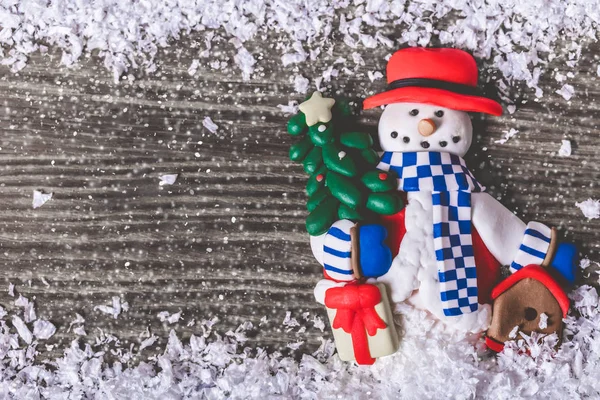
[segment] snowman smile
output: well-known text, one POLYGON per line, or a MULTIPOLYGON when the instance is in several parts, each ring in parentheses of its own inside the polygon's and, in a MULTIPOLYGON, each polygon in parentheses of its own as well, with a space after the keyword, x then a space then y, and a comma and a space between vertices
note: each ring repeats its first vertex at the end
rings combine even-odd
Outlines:
POLYGON ((428 149, 430 146, 429 142, 427 141, 422 141, 421 143, 421 147, 425 148, 423 149, 428 149))

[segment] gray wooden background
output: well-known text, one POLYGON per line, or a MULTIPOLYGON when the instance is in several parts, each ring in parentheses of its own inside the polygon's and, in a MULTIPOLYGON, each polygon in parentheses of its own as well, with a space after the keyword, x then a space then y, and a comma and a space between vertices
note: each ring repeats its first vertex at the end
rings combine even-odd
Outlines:
MULTIPOLYGON (((303 98, 292 90, 295 70, 312 79, 341 55, 349 58, 349 50, 340 44, 333 53, 309 65, 284 68, 264 52, 253 80, 243 83, 235 66, 223 72, 210 69, 204 60, 194 77, 186 71, 197 54, 192 38, 161 51, 159 71, 150 76, 134 71, 134 79, 116 84, 98 59, 90 58, 74 69, 59 67, 60 52, 34 57, 18 75, 0 67, 0 273, 4 289, 12 282, 20 293, 35 300, 39 316, 52 320, 59 328, 51 343, 65 345, 76 336, 66 331, 76 312, 85 316, 88 342, 102 330, 120 337, 124 346, 140 342, 139 335, 148 328, 165 340, 171 327, 184 337, 200 330, 187 322, 218 316, 217 330, 224 332, 248 320, 256 324, 248 345, 284 350, 287 343, 305 340, 304 351, 315 350, 321 336, 330 337, 302 319, 303 313, 325 317, 324 309, 313 300, 312 290, 322 271, 312 258, 304 228, 306 175, 286 157, 293 139, 285 133, 286 117, 276 105, 303 98), (109 305, 115 294, 130 303, 130 309, 116 319, 93 309, 97 305, 109 305), (34 188, 54 193, 53 199, 35 211, 31 205, 34 188), (182 319, 173 326, 159 321, 157 314, 162 311, 182 312, 182 319), (281 326, 287 310, 307 328, 305 332, 281 326), (159 188, 159 174, 180 173, 176 185, 159 188), (220 127, 216 134, 208 132, 201 123, 209 115, 220 127), (270 322, 257 326, 264 315, 270 322)), ((546 94, 540 102, 534 99, 531 89, 521 88, 512 93, 519 101, 517 113, 499 118, 474 116, 478 138, 469 157, 471 168, 495 196, 525 219, 536 219, 559 227, 564 236, 581 244, 583 253, 597 259, 600 242, 596 234, 600 221, 587 221, 574 203, 592 197, 599 198, 597 157, 600 110, 595 54, 600 46, 593 45, 570 81, 577 93, 569 103, 553 92, 561 86, 548 73, 543 84, 546 94), (570 139, 574 149, 572 157, 557 157, 561 139, 570 139), (521 132, 504 145, 493 143, 512 127, 521 132)), ((357 100, 384 87, 384 79, 370 83, 366 71, 384 70, 386 49, 364 51, 365 64, 350 76, 342 73, 329 84, 331 90, 357 100)), ((233 49, 225 45, 213 52, 215 58, 232 64, 233 49)), ((14 300, 0 286, 0 304, 12 310, 14 300)), ((378 111, 364 113, 362 122, 374 130, 378 111)), ((559 59, 553 67, 567 73, 559 59)))

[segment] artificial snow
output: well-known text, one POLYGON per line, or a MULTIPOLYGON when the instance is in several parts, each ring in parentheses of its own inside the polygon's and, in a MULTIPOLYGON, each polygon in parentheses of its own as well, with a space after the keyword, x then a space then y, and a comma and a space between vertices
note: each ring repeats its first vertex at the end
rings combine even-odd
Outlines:
POLYGON ((34 303, 27 298, 19 294, 19 297, 14 301, 14 305, 23 309, 23 311, 25 322, 29 323, 37 319, 34 303))
POLYGON ((41 339, 43 340, 48 339, 56 333, 56 327, 52 323, 46 320, 39 319, 34 322, 33 328, 34 326, 33 334, 37 339, 41 339))
POLYGON ((85 330, 84 326, 78 326, 74 328, 73 329, 73 333, 79 336, 87 336, 87 332, 85 330))
POLYGON ((381 72, 377 71, 368 71, 367 74, 368 77, 371 82, 373 82, 382 78, 383 78, 383 74, 381 72))
MULTIPOLYGON (((496 356, 485 351, 482 336, 451 335, 426 312, 404 304, 399 306, 396 320, 401 323, 402 339, 398 353, 377 360, 373 366, 357 366, 353 363, 339 361, 332 341, 323 341, 319 349, 298 359, 257 349, 253 352, 246 348, 247 332, 254 329, 248 322, 226 335, 219 334, 214 320, 200 322, 189 339, 182 339, 174 331, 170 332, 167 344, 144 362, 128 364, 134 355, 157 344, 154 334, 143 340, 137 349, 133 346, 123 347, 118 339, 109 334, 103 334, 91 345, 75 339, 62 348, 62 356, 48 362, 37 356, 33 336, 24 322, 17 316, 12 316, 12 327, 5 324, 0 332, 0 358, 4 379, 0 381, 0 393, 10 392, 13 398, 175 398, 244 399, 248 398, 361 399, 439 399, 443 398, 460 399, 487 398, 511 400, 521 398, 550 399, 597 398, 600 394, 600 318, 598 294, 594 288, 585 285, 575 289, 570 295, 574 312, 565 318, 565 336, 562 344, 557 348, 557 335, 521 334, 515 341, 507 342, 504 350, 496 356), (104 349, 107 345, 111 350, 109 356, 104 349), (5 379, 13 376, 19 379, 5 379)), ((303 344, 299 341, 288 344, 292 351, 303 344)))
POLYGON ((498 140, 493 141, 497 144, 504 144, 510 139, 515 136, 520 132, 512 127, 511 129, 507 131, 503 131, 503 138, 498 140))
POLYGON ((294 79, 294 89, 297 93, 304 94, 308 91, 309 87, 309 80, 301 75, 296 75, 294 79))
POLYGON ((44 192, 38 190, 34 190, 33 193, 33 198, 32 205, 34 209, 41 207, 43 205, 51 199, 53 195, 53 193, 42 193, 44 192))
POLYGON ((25 322, 18 316, 14 315, 12 318, 12 323, 21 339, 27 343, 27 344, 31 344, 33 339, 33 335, 30 330, 27 326, 25 322))
POLYGON ((561 142, 561 146, 558 152, 558 155, 562 157, 566 157, 570 156, 572 152, 572 148, 571 143, 569 140, 562 140, 561 142))
POLYGON ((176 323, 180 320, 182 312, 180 311, 176 313, 172 314, 167 311, 163 311, 158 314, 159 321, 163 322, 167 322, 168 324, 172 324, 176 323))
POLYGON ((573 86, 566 84, 561 87, 561 89, 557 90, 556 93, 561 95, 565 100, 569 101, 573 96, 575 92, 573 86))
POLYGON ((118 296, 112 296, 112 306, 100 305, 95 306, 94 309, 95 311, 99 311, 106 314, 111 314, 115 320, 122 312, 128 310, 129 306, 128 302, 121 302, 121 298, 118 296))
POLYGON ((142 350, 151 346, 156 342, 158 338, 156 335, 153 335, 148 338, 142 341, 138 350, 138 352, 141 352, 142 350))
POLYGON ((538 324, 539 329, 546 329, 548 326, 548 315, 544 313, 541 313, 540 315, 539 326, 538 324))
POLYGON ((159 186, 170 185, 174 184, 176 181, 178 177, 178 174, 165 174, 167 175, 163 175, 159 176, 160 182, 159 181, 159 186))
POLYGON ((297 113, 299 109, 298 102, 293 100, 290 100, 287 105, 284 104, 280 104, 276 106, 286 115, 286 116, 295 114, 297 113))
POLYGON ((194 76, 196 73, 200 64, 199 60, 198 59, 194 59, 192 62, 192 63, 188 69, 188 74, 192 76, 194 76))
POLYGON ((202 123, 204 127, 212 133, 216 133, 219 127, 214 123, 210 117, 205 117, 202 123))
MULTIPOLYGON (((235 0, 199 0, 188 2, 166 2, 159 0, 132 2, 109 0, 98 2, 85 2, 70 0, 49 3, 39 0, 24 2, 1 0, 0 5, 0 62, 15 71, 25 68, 29 56, 34 52, 47 53, 49 45, 61 50, 60 64, 71 66, 93 53, 98 55, 117 83, 124 73, 132 69, 140 69, 152 74, 160 68, 156 60, 160 49, 169 46, 172 40, 188 34, 198 35, 204 44, 188 68, 188 73, 193 74, 201 59, 215 69, 222 69, 229 64, 212 51, 213 40, 227 41, 237 72, 245 81, 251 79, 264 58, 275 60, 284 68, 310 63, 326 51, 350 54, 355 65, 360 65, 370 49, 380 46, 391 50, 406 46, 426 46, 436 44, 465 49, 501 73, 504 85, 522 81, 538 96, 543 96, 539 81, 549 61, 562 58, 565 65, 572 69, 581 58, 583 45, 597 37, 600 7, 586 0, 535 0, 531 1, 511 0, 482 2, 472 0, 412 2, 408 5, 386 0, 371 0, 354 2, 315 0, 308 3, 303 0, 274 1, 256 0, 241 3, 235 0), (277 45, 273 46, 267 37, 276 38, 277 45), (557 49, 559 43, 564 50, 557 49)), ((568 100, 574 93, 572 86, 565 84, 556 91, 568 100)), ((329 65, 320 81, 335 76, 329 65)), ((334 70, 352 74, 348 67, 334 70)), ((373 71, 368 78, 374 80, 378 77, 373 71)))
POLYGON ((76 313, 76 317, 69 325, 67 332, 69 332, 73 326, 74 325, 81 325, 85 323, 85 320, 83 316, 82 316, 78 313, 76 313))
POLYGON ((600 201, 590 198, 582 202, 576 202, 575 205, 580 208, 585 217, 589 219, 588 220, 600 218, 600 201))

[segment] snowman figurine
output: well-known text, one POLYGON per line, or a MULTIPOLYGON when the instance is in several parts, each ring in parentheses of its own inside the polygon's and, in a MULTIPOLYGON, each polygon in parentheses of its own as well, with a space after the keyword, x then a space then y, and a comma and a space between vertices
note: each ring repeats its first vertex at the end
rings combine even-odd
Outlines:
POLYGON ((328 290, 351 284, 350 263, 351 251, 360 251, 360 260, 369 264, 368 282, 385 285, 391 303, 406 303, 430 313, 448 332, 477 333, 487 330, 492 317, 491 292, 501 279, 501 268, 506 265, 511 273, 533 264, 553 271, 567 282, 572 282, 576 250, 569 244, 558 244, 556 230, 538 222, 525 223, 485 191, 463 159, 472 144, 473 130, 469 112, 481 112, 498 116, 503 112, 500 103, 481 95, 477 88, 478 69, 472 56, 461 50, 445 48, 437 49, 408 48, 397 51, 390 59, 387 66, 388 90, 364 100, 364 109, 385 106, 378 127, 379 143, 383 151, 378 168, 384 171, 394 171, 398 176, 398 189, 406 197, 406 206, 399 214, 383 217, 377 225, 387 233, 385 243, 391 256, 373 260, 380 252, 372 252, 374 242, 369 236, 371 232, 380 232, 367 225, 361 226, 358 246, 349 246, 350 231, 356 228, 354 222, 347 220, 337 221, 326 234, 311 237, 311 247, 316 258, 324 267, 324 278, 316 285, 315 294, 316 300, 326 305, 328 290))

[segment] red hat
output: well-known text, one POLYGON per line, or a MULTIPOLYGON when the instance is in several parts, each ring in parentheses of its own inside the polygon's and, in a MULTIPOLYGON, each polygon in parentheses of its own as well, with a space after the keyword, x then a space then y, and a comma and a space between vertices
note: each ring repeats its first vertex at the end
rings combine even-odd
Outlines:
POLYGON ((493 289, 491 297, 494 300, 521 280, 529 278, 536 280, 543 284, 553 295, 556 299, 563 313, 563 317, 566 317, 569 309, 570 302, 565 292, 562 288, 543 267, 537 265, 531 264, 517 271, 504 280, 493 289))
POLYGON ((423 48, 415 47, 398 50, 394 53, 387 64, 387 74, 388 90, 365 99, 363 106, 366 109, 393 103, 410 102, 432 104, 456 110, 487 113, 494 115, 502 115, 502 106, 497 102, 483 96, 477 88, 478 70, 474 58, 469 54, 461 50, 449 48, 423 48))

